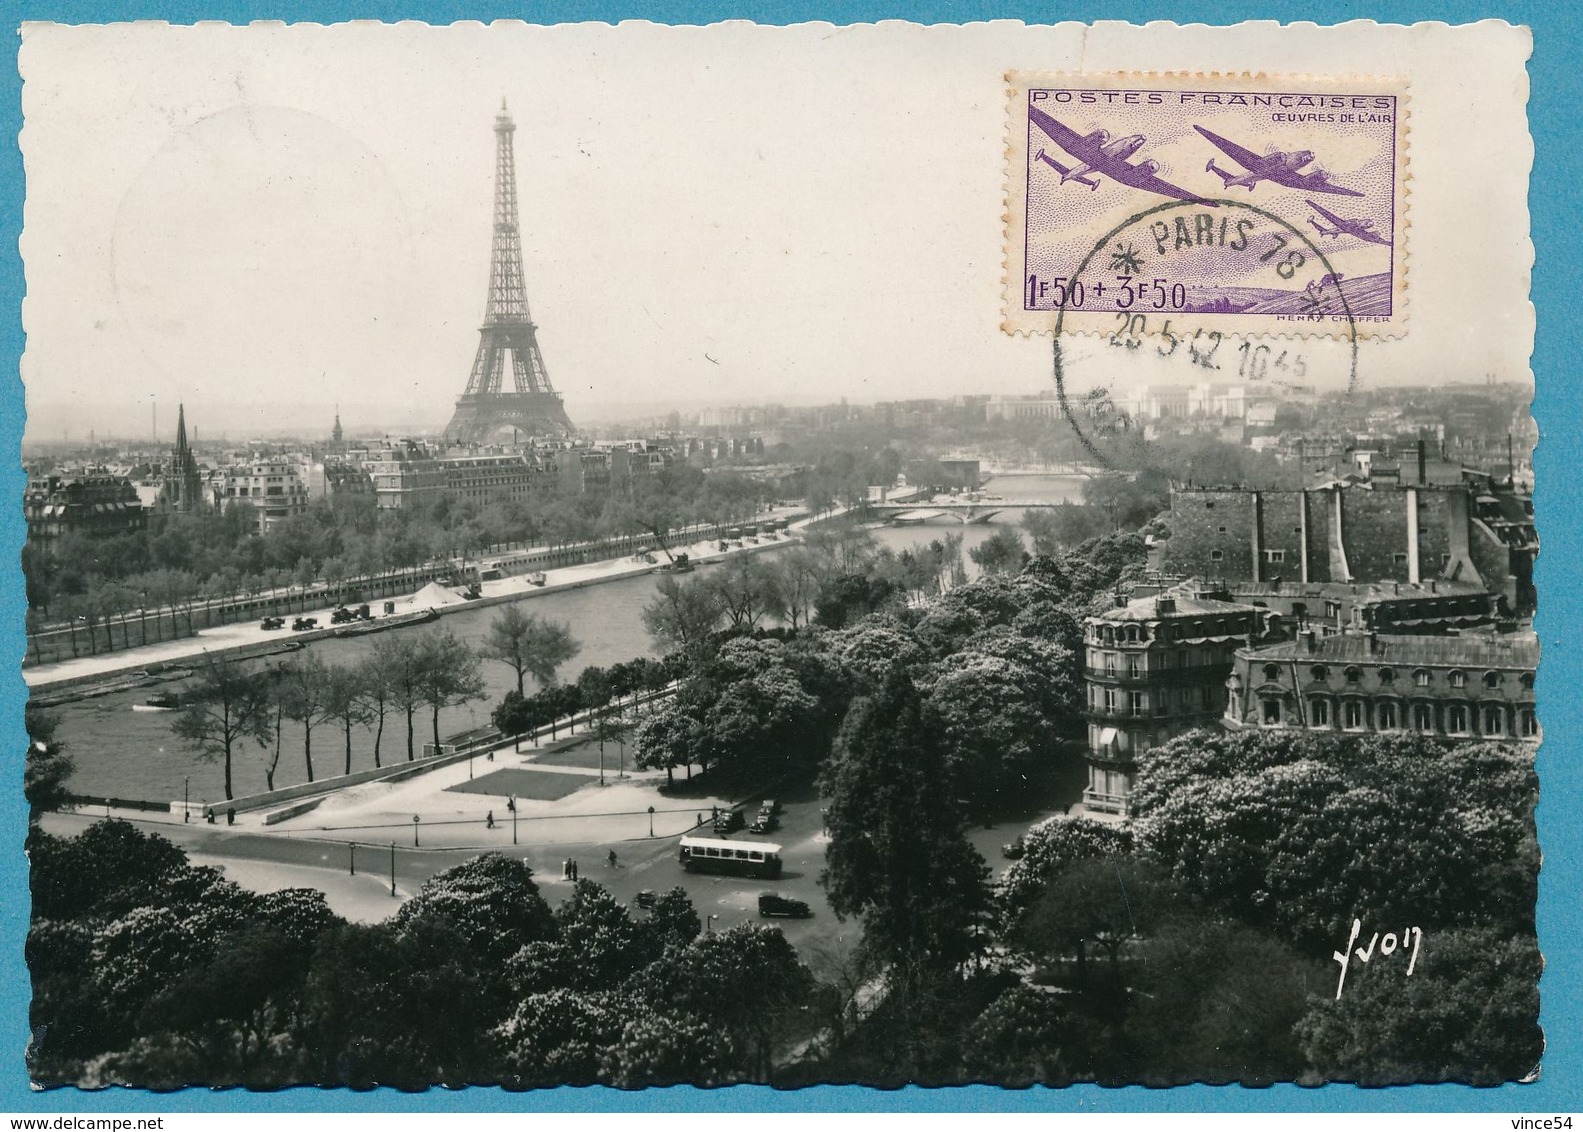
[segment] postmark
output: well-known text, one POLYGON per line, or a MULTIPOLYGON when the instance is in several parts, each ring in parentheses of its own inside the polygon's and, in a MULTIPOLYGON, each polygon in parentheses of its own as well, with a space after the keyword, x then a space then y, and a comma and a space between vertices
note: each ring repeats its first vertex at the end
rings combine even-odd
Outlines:
POLYGON ((1052 331, 1052 375, 1061 410, 1087 454, 1103 467, 1131 471, 1149 469, 1167 472, 1151 452, 1140 419, 1161 409, 1147 403, 1159 387, 1196 390, 1200 411, 1215 412, 1217 397, 1226 402, 1340 390, 1350 395, 1358 387, 1359 324, 1348 289, 1336 284, 1337 268, 1331 256, 1295 222, 1252 204, 1224 199, 1210 202, 1169 200, 1127 217, 1097 236, 1073 265, 1077 285, 1092 277, 1117 308, 1100 317, 1082 290, 1068 292, 1056 310, 1052 331), (1250 257, 1260 264, 1252 279, 1288 282, 1301 294, 1305 318, 1328 325, 1324 341, 1260 333, 1260 323, 1223 310, 1192 310, 1174 300, 1172 281, 1190 273, 1206 248, 1250 257), (1154 272, 1135 273, 1133 258, 1153 264, 1154 272))
POLYGON ((1008 163, 1003 330, 1014 332, 1112 333, 1118 319, 1144 313, 1193 317, 1209 328, 1275 335, 1393 337, 1407 326, 1407 136, 1405 84, 1398 80, 1205 75, 1033 75, 1009 74, 1008 163), (1126 219, 1170 204, 1184 206, 1134 229, 1126 219), (1125 227, 1116 241, 1092 255, 1098 235, 1125 227))

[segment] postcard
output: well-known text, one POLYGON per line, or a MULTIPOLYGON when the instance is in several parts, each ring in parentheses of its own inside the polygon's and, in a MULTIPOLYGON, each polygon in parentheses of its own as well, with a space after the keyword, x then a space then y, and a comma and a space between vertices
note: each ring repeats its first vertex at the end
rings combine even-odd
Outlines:
POLYGON ((1542 1074, 1539 791, 1538 594, 1534 453, 1527 29, 1508 25, 759 24, 25 24, 22 29, 25 623, 29 1035, 20 1067, 41 1097, 146 1099, 189 1086, 275 1091, 464 1088, 485 1107, 531 1106, 550 1087, 1050 1085, 1035 1104, 1069 1108, 1098 1086, 1303 1085, 1369 1108, 1357 1085, 1516 1086, 1542 1074))

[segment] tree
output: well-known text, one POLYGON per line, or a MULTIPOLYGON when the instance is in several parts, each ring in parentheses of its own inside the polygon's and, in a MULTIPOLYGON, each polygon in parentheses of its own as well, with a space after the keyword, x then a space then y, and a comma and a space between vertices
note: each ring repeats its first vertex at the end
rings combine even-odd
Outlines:
POLYGON ((1020 569, 1027 557, 1021 538, 1014 528, 1001 527, 985 541, 969 550, 969 557, 987 573, 992 574, 1010 573, 1020 569))
POLYGON ((1056 738, 1055 727, 1035 698, 1039 678, 1032 670, 1002 657, 964 651, 951 657, 929 694, 928 701, 944 727, 948 763, 957 790, 973 818, 987 820, 995 813, 1016 802, 1026 790, 1027 776, 1034 762, 1051 758, 1056 738))
POLYGON ((332 718, 329 708, 330 670, 316 655, 310 655, 281 669, 277 685, 280 698, 280 708, 285 717, 302 724, 306 775, 308 783, 314 781, 311 738, 314 727, 332 718))
POLYGON ((491 623, 480 648, 480 656, 505 662, 516 673, 516 689, 519 695, 524 694, 524 676, 531 675, 542 687, 554 683, 558 669, 575 655, 582 646, 571 635, 568 625, 542 619, 535 615, 524 612, 519 603, 507 604, 491 623))
POLYGON ((900 606, 905 595, 899 585, 886 579, 862 574, 844 574, 834 578, 822 588, 814 606, 814 621, 818 624, 833 629, 840 629, 874 613, 900 606))
POLYGON ((1357 736, 1265 731, 1231 734, 1202 729, 1149 750, 1141 761, 1133 827, 1140 843, 1190 891, 1252 925, 1268 928, 1300 949, 1326 956, 1358 916, 1368 922, 1420 925, 1426 932, 1492 922, 1511 930, 1531 930, 1539 864, 1532 818, 1538 794, 1531 753, 1514 744, 1458 744, 1412 735, 1357 736))
POLYGON ((725 1030, 743 1056, 741 1066, 751 1081, 768 1080, 774 1045, 790 1018, 810 1002, 815 980, 779 929, 746 922, 723 932, 698 937, 684 949, 668 954, 666 961, 646 968, 634 984, 644 998, 664 1013, 692 1015, 725 1030))
POLYGON ((447 629, 426 638, 420 652, 421 667, 420 688, 422 700, 430 706, 435 754, 440 752, 439 714, 444 707, 464 704, 483 697, 486 691, 476 655, 467 645, 447 629))
POLYGON ((25 710, 24 720, 29 742, 24 770, 24 795, 28 806, 30 831, 36 828, 43 813, 69 810, 75 807, 67 786, 74 770, 73 760, 62 743, 55 738, 59 718, 29 705, 25 710))
POLYGON ((1352 960, 1340 999, 1335 999, 1333 982, 1314 998, 1296 1030, 1317 1081, 1350 1081, 1369 1086, 1452 1081, 1484 1087, 1528 1078, 1537 1071, 1545 1040, 1539 1025, 1539 978, 1543 964, 1536 938, 1526 933, 1509 936, 1484 928, 1453 929, 1426 934, 1411 978, 1400 952, 1393 958, 1377 953, 1368 965, 1352 960))
POLYGON ((732 557, 709 575, 708 579, 731 630, 738 632, 752 631, 765 616, 775 617, 784 612, 786 604, 781 588, 778 571, 771 565, 753 556, 740 555, 732 557))
POLYGON ((533 872, 525 863, 490 852, 435 875, 398 912, 394 922, 399 932, 409 931, 418 921, 440 918, 449 922, 482 961, 501 966, 526 943, 556 937, 555 918, 532 879, 533 872))
POLYGON ((375 724, 373 754, 375 767, 381 767, 381 744, 386 715, 392 701, 390 676, 385 663, 387 656, 377 648, 366 655, 358 667, 356 680, 367 714, 367 721, 375 724))
POLYGON ((187 704, 173 722, 172 731, 196 751, 201 762, 223 760, 225 798, 234 799, 232 776, 233 756, 236 745, 245 738, 266 742, 268 722, 266 701, 258 680, 243 671, 240 665, 209 659, 199 669, 196 681, 183 694, 187 704))
POLYGON ((952 791, 939 721, 898 665, 874 695, 855 701, 837 739, 836 752, 820 783, 829 799, 827 865, 821 878, 836 914, 861 918, 865 945, 889 964, 900 984, 916 984, 927 976, 954 970, 980 947, 973 925, 987 905, 987 867, 963 835, 963 816, 952 791))
POLYGON ((643 625, 658 649, 667 652, 675 651, 690 652, 702 647, 718 629, 725 615, 718 593, 706 578, 695 577, 684 582, 671 574, 660 577, 656 587, 656 597, 642 610, 643 625))
POLYGON ((390 704, 404 713, 406 725, 408 762, 415 759, 414 716, 417 708, 425 702, 425 681, 427 662, 423 640, 398 634, 385 635, 377 640, 374 647, 376 662, 383 677, 380 687, 386 690, 390 704))
POLYGON ((354 726, 367 725, 373 718, 364 681, 365 668, 360 666, 331 666, 328 670, 323 693, 323 703, 326 719, 340 723, 343 730, 345 760, 343 774, 352 774, 352 733, 354 726))

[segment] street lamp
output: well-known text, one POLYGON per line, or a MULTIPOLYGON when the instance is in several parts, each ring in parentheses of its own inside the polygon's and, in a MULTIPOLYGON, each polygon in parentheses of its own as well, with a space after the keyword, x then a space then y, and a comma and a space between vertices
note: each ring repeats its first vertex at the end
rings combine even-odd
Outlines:
POLYGON ((718 914, 708 914, 706 918, 706 935, 712 935, 712 923, 718 918, 718 914))
POLYGON ((649 837, 654 838, 654 830, 653 825, 655 809, 653 805, 648 806, 649 824, 649 837))
POLYGON ((515 795, 509 797, 509 808, 512 815, 513 837, 513 845, 518 845, 517 814, 517 808, 515 795))
POLYGON ((184 775, 184 805, 183 809, 184 823, 190 823, 190 777, 184 775))
POLYGON ((419 847, 419 831, 420 815, 414 814, 412 819, 414 824, 414 848, 419 847))

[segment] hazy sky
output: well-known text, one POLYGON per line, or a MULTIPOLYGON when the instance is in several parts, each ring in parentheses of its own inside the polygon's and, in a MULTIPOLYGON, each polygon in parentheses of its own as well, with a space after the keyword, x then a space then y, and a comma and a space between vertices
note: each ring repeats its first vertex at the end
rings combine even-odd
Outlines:
MULTIPOLYGON (((25 27, 23 43, 27 382, 30 436, 149 435, 152 401, 168 439, 180 399, 199 428, 232 434, 327 421, 337 402, 349 428, 406 421, 442 427, 470 369, 487 284, 496 112, 503 95, 515 120, 519 203, 529 295, 551 376, 574 420, 675 402, 855 401, 1048 388, 1050 343, 999 332, 1006 70, 1176 69, 1406 75, 1410 81, 1409 336, 1359 353, 1359 380, 1523 379, 1533 334, 1527 284, 1526 36, 1496 28, 1180 29, 994 24, 927 29, 896 23, 848 28, 458 25, 25 27)), ((1075 352, 1097 381, 1111 361, 1092 343, 1075 352)))

